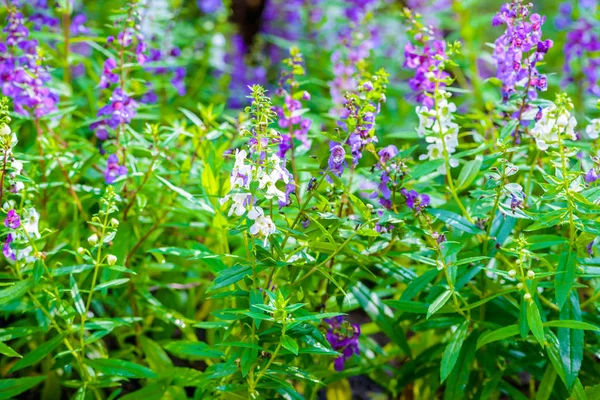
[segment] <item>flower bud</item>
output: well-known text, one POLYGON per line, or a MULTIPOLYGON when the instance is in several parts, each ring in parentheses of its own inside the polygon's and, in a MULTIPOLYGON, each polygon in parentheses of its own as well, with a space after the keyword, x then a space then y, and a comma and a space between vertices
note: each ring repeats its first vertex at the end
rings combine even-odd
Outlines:
POLYGON ((91 246, 95 246, 98 242, 98 237, 95 233, 88 238, 88 242, 91 246))
POLYGON ((517 288, 520 290, 522 290, 524 286, 522 282, 520 282, 517 284, 517 288))
POLYGON ((511 269, 508 273, 508 275, 512 278, 514 278, 516 274, 516 271, 513 269, 511 269))
POLYGON ((113 218, 111 218, 110 223, 113 228, 117 228, 119 225, 119 221, 117 219, 113 218))
POLYGON ((0 136, 6 136, 10 134, 11 133, 11 129, 10 128, 7 124, 3 123, 0 126, 0 136))
POLYGON ((533 270, 529 270, 527 273, 527 277, 530 279, 533 279, 535 276, 535 272, 533 270))
POLYGON ((524 297, 524 300, 529 302, 530 300, 531 302, 531 295, 529 293, 525 293, 523 299, 524 297))
POLYGON ((117 257, 115 255, 109 254, 107 257, 107 261, 108 265, 113 266, 115 265, 117 261, 117 257))
POLYGON ((85 254, 85 249, 82 247, 78 247, 77 252, 78 254, 83 255, 85 254))

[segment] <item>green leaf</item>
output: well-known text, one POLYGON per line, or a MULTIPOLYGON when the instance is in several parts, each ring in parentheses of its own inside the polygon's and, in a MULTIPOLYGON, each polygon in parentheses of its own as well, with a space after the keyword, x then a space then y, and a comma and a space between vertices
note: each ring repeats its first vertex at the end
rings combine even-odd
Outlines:
POLYGON ((479 234, 483 233, 481 229, 467 220, 467 219, 460 215, 450 211, 438 209, 428 209, 428 212, 444 222, 449 226, 456 229, 472 234, 479 234))
POLYGON ((452 292, 451 290, 446 290, 437 297, 429 306, 427 313, 427 319, 432 315, 436 313, 440 308, 444 306, 446 302, 451 298, 452 292))
POLYGON ((23 280, 16 283, 3 290, 0 290, 0 305, 5 304, 15 299, 23 296, 28 290, 32 285, 32 281, 28 279, 29 280, 23 280))
POLYGON ((166 344, 164 347, 167 351, 181 358, 186 359, 213 358, 219 358, 224 356, 223 352, 215 349, 203 342, 181 341, 174 341, 166 344))
POLYGON ((536 395, 536 400, 548 400, 553 392, 555 382, 557 375, 556 371, 551 363, 549 363, 546 369, 539 386, 536 395))
POLYGON ((493 331, 489 331, 481 335, 477 343, 477 349, 478 349, 487 344, 490 343, 508 338, 517 335, 519 332, 519 326, 515 324, 516 325, 510 325, 493 331))
POLYGON ((577 259, 576 254, 570 251, 563 251, 560 256, 560 257, 557 269, 557 274, 555 281, 556 298, 557 304, 561 310, 568 297, 572 286, 575 282, 577 265, 576 264, 577 259))
MULTIPOLYGON (((558 329, 559 350, 565 373, 566 385, 570 392, 571 391, 581 367, 584 349, 584 332, 579 329, 571 329, 562 327, 558 329)), ((581 322, 581 311, 579 305, 578 295, 572 293, 568 302, 563 307, 560 313, 560 317, 562 321, 581 322)))
POLYGON ((481 394, 479 398, 483 400, 484 399, 488 399, 492 398, 492 395, 496 389, 503 375, 503 371, 498 369, 492 376, 488 382, 482 387, 481 394))
POLYGON ((460 173, 456 183, 456 190, 459 192, 469 187, 476 177, 481 168, 482 162, 482 158, 476 158, 470 161, 465 164, 460 173))
POLYGON ((129 393, 123 396, 119 397, 119 400, 159 400, 164 398, 166 388, 164 384, 160 383, 149 385, 141 389, 134 392, 129 393))
POLYGON ((463 343, 467 337, 469 324, 467 320, 458 327, 458 328, 454 333, 442 356, 440 374, 441 382, 444 382, 455 366, 461 350, 463 343))
POLYGON ((544 346, 544 329, 543 324, 539 310, 535 301, 529 301, 526 306, 527 320, 529 326, 534 336, 541 345, 544 346))
POLYGON ((446 389, 444 392, 444 400, 460 400, 466 396, 466 388, 471 374, 473 361, 475 357, 477 338, 477 333, 473 332, 467 338, 464 343, 456 364, 459 368, 454 368, 446 380, 446 389))
POLYGON ((0 343, 0 354, 2 354, 11 357, 17 357, 22 358, 22 356, 12 349, 12 348, 5 344, 1 342, 0 343))
POLYGON ((158 343, 145 336, 139 336, 139 342, 145 358, 146 362, 152 370, 161 373, 171 371, 173 368, 173 363, 168 355, 158 343))
POLYGON ((251 273, 252 268, 249 266, 235 265, 222 271, 217 277, 214 281, 213 285, 207 291, 213 291, 233 284, 241 280, 246 276, 251 273))
POLYGON ((124 284, 130 280, 129 278, 120 278, 122 279, 117 279, 108 281, 97 285, 94 289, 94 291, 100 291, 100 290, 124 284))
POLYGON ((96 371, 108 376, 116 376, 128 378, 147 378, 149 379, 158 377, 158 375, 148 368, 132 362, 123 360, 100 358, 102 359, 86 360, 86 363, 96 370, 96 371))
POLYGON ((362 308, 377 325, 384 332, 388 338, 394 342, 409 356, 412 354, 408 345, 405 334, 401 328, 391 320, 394 315, 391 309, 383 303, 379 296, 360 282, 353 286, 351 290, 354 296, 362 308))
POLYGON ((544 326, 548 327, 569 328, 569 329, 584 330, 600 331, 600 327, 593 324, 575 320, 556 320, 552 321, 544 322, 544 326))
POLYGON ((211 205, 207 202, 203 200, 196 198, 191 194, 184 190, 174 185, 170 182, 156 174, 155 177, 169 188, 191 203, 195 205, 199 206, 200 209, 209 213, 214 214, 214 210, 211 205))
POLYGON ((403 312, 414 313, 419 313, 423 314, 427 313, 428 309, 428 305, 426 303, 413 301, 401 300, 384 300, 384 303, 395 309, 403 312))
POLYGON ((297 342, 293 339, 286 335, 284 335, 280 338, 282 346, 283 347, 291 352, 295 355, 298 355, 298 351, 299 347, 297 342))
POLYGON ((10 371, 11 372, 15 372, 21 369, 29 366, 35 364, 41 360, 54 350, 60 344, 63 339, 64 335, 58 335, 45 342, 33 350, 28 353, 21 359, 14 364, 10 371))
POLYGON ((32 388, 40 383, 47 378, 44 376, 38 376, 34 377, 30 377, 14 379, 0 379, 0 399, 9 399, 14 398, 18 395, 32 388))
POLYGON ((81 296, 75 279, 73 275, 70 275, 71 296, 73 299, 75 307, 76 310, 79 315, 83 315, 85 312, 85 306, 81 296))

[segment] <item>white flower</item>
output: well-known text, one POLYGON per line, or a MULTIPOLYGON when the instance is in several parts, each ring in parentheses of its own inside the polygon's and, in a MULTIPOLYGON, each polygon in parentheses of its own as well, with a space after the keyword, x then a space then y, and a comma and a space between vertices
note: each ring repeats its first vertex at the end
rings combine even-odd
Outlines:
MULTIPOLYGON (((419 126, 417 130, 418 137, 425 137, 427 144, 427 153, 420 156, 419 160, 432 160, 445 158, 444 149, 449 156, 455 152, 458 145, 458 138, 459 126, 453 120, 453 114, 457 109, 455 104, 448 101, 451 95, 447 92, 443 91, 439 91, 436 95, 436 107, 431 110, 425 106, 415 108, 419 118, 419 126)), ((449 158, 450 167, 456 167, 458 164, 458 160, 449 158)), ((442 165, 438 170, 441 175, 446 173, 446 166, 442 165)))
POLYGON ((586 129, 586 133, 590 139, 596 139, 599 137, 600 129, 600 119, 592 119, 586 129))
POLYGON ((570 115, 569 111, 563 109, 559 116, 555 105, 552 105, 542 111, 542 118, 539 120, 531 131, 531 134, 536 141, 537 146, 541 151, 545 151, 551 146, 555 147, 558 143, 558 135, 564 133, 568 135, 572 140, 578 140, 574 130, 577 123, 576 119, 570 115))
POLYGON ((255 221, 253 225, 251 226, 249 231, 253 235, 259 234, 265 237, 264 241, 264 245, 266 246, 268 240, 268 236, 276 232, 276 227, 272 220, 269 216, 265 216, 263 209, 259 207, 253 207, 248 214, 248 218, 255 221))
POLYGON ((113 266, 115 265, 117 261, 117 257, 115 255, 109 254, 107 257, 107 261, 108 265, 113 266))
POLYGON ((23 229, 27 232, 30 237, 35 238, 39 238, 40 236, 38 225, 39 223, 40 214, 34 208, 30 208, 24 211, 22 222, 23 229))

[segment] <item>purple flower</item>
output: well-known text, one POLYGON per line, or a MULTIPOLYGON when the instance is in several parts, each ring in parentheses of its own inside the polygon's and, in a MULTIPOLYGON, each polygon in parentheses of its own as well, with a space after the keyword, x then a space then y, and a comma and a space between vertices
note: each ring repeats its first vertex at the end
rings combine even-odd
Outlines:
POLYGON ((112 58, 108 58, 104 63, 103 69, 99 86, 102 90, 108 88, 112 84, 116 84, 119 80, 119 75, 113 72, 117 67, 116 61, 112 58))
POLYGON ((536 90, 545 91, 547 87, 547 81, 545 76, 538 73, 536 64, 544 59, 545 55, 554 43, 550 40, 541 41, 542 32, 541 28, 545 21, 545 17, 536 13, 529 15, 530 4, 523 3, 519 0, 513 0, 512 2, 504 4, 492 20, 492 25, 506 25, 505 32, 496 40, 493 55, 494 63, 497 69, 496 77, 502 81, 502 91, 503 99, 507 100, 512 92, 518 88, 528 88, 528 99, 534 99, 538 96, 536 90))
POLYGON ((407 206, 411 209, 415 211, 420 211, 424 208, 428 206, 430 202, 429 196, 425 194, 419 194, 417 191, 413 190, 408 191, 406 188, 401 189, 401 194, 405 197, 407 206))
POLYGON ((56 105, 59 99, 57 94, 49 89, 47 85, 51 78, 49 72, 42 62, 38 49, 38 41, 28 39, 29 30, 24 26, 24 16, 13 7, 10 7, 4 31, 7 35, 5 43, 0 42, 0 82, 2 89, 2 94, 11 98, 14 102, 15 112, 22 115, 29 115, 31 110, 37 119, 57 110, 56 105))
MULTIPOLYGON (((432 108, 434 104, 432 96, 435 90, 435 82, 432 81, 429 76, 431 72, 438 80, 446 78, 450 76, 447 72, 439 69, 440 59, 438 58, 447 59, 445 51, 445 41, 441 40, 430 39, 427 41, 423 41, 419 47, 409 43, 405 47, 404 53, 405 57, 404 67, 415 70, 415 76, 409 80, 409 85, 411 89, 416 95, 416 100, 423 105, 432 108)), ((438 88, 443 89, 446 85, 442 82, 438 82, 438 88)), ((420 40, 424 40, 427 36, 423 35, 420 40)))
POLYGON ((334 367, 337 372, 343 371, 345 365, 345 361, 353 355, 359 355, 360 351, 358 341, 360 334, 360 326, 356 324, 352 324, 347 321, 341 316, 323 320, 329 326, 325 337, 335 351, 342 353, 343 354, 334 360, 334 367))
POLYGON ((386 147, 385 147, 379 151, 378 155, 379 155, 380 160, 384 165, 388 163, 389 160, 395 157, 398 153, 398 149, 394 145, 390 145, 386 147))
POLYGON ((589 92, 596 96, 600 96, 600 91, 598 71, 600 70, 600 57, 597 55, 600 50, 600 40, 596 32, 600 25, 596 20, 587 20, 581 17, 573 26, 567 34, 563 51, 565 55, 565 61, 563 65, 563 71, 566 75, 561 84, 565 86, 576 79, 582 79, 585 87, 589 92), (583 78, 578 78, 580 74, 583 78))
POLYGON ((584 179, 586 183, 592 183, 599 179, 599 178, 598 174, 594 168, 592 168, 585 174, 584 179))
POLYGON ((197 7, 205 14, 213 14, 219 11, 223 8, 223 1, 221 0, 197 0, 197 7))
POLYGON ((112 154, 108 157, 106 169, 104 174, 106 183, 111 185, 118 178, 122 176, 127 176, 128 170, 126 166, 119 165, 119 160, 116 154, 112 154))
POLYGON ((11 243, 14 239, 13 233, 9 233, 6 238, 5 242, 3 246, 3 253, 5 257, 9 259, 16 260, 16 255, 10 245, 11 243))
POLYGON ((16 213, 14 209, 11 209, 8 213, 4 221, 4 225, 8 228, 13 229, 17 229, 20 225, 20 218, 18 214, 16 213))
POLYGON ((110 99, 110 103, 102 108, 98 111, 98 116, 105 117, 105 122, 110 128, 115 129, 120 125, 129 123, 135 116, 138 103, 125 94, 123 90, 119 87, 116 87, 110 99))
POLYGON ((593 247, 595 239, 594 238, 586 247, 586 249, 589 255, 592 256, 593 254, 593 247))
MULTIPOLYGON (((346 165, 345 158, 346 153, 343 146, 332 142, 330 150, 330 156, 328 161, 328 165, 330 172, 340 177, 344 171, 344 166, 346 165)), ((332 182, 331 178, 328 176, 325 178, 330 182, 332 182)))

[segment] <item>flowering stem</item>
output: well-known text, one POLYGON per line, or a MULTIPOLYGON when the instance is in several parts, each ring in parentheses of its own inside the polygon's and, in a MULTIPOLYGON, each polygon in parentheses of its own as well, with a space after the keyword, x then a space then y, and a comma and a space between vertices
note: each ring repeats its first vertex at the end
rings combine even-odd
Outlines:
POLYGON ((0 181, 0 204, 2 204, 4 188, 4 184, 6 172, 7 161, 8 153, 7 149, 4 150, 3 162, 2 171, 0 181))
POLYGON ((93 274, 92 281, 86 304, 84 312, 81 317, 80 337, 81 353, 83 357, 85 357, 84 346, 85 348, 84 335, 84 325, 90 308, 94 290, 96 283, 99 269, 102 259, 102 249, 106 232, 106 228, 108 224, 108 219, 111 206, 110 200, 106 205, 105 217, 100 236, 99 235, 98 241, 99 243, 97 256, 95 261, 93 274))

